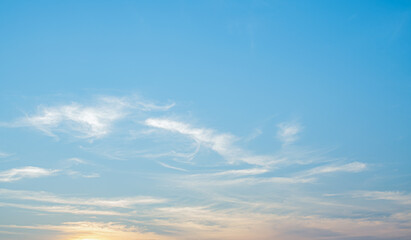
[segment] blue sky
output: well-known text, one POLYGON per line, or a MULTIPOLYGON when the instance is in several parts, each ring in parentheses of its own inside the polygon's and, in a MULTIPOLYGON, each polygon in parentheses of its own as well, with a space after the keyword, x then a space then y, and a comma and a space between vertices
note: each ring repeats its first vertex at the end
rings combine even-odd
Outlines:
POLYGON ((409 239, 411 235, 411 177, 410 173, 411 141, 411 3, 407 1, 70 1, 0 1, 0 139, 0 239, 116 240, 121 239, 272 239, 289 240, 312 239, 409 239))

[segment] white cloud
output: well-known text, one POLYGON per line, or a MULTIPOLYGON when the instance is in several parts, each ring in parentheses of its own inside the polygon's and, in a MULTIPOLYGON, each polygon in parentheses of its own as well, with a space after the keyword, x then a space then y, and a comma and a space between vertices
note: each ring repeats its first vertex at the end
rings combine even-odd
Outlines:
POLYGON ((237 140, 233 135, 217 133, 217 132, 211 129, 201 128, 196 128, 189 125, 185 123, 163 118, 150 118, 145 121, 146 125, 185 135, 191 138, 195 141, 213 150, 226 159, 231 163, 242 161, 250 164, 261 165, 266 165, 269 163, 274 161, 272 157, 268 156, 251 155, 239 147, 235 146, 234 142, 237 140))
POLYGON ((288 123, 284 122, 277 125, 277 126, 279 129, 277 133, 277 138, 278 138, 285 144, 289 144, 295 142, 298 138, 298 133, 300 133, 302 129, 300 125, 296 123, 288 123))
POLYGON ((235 172, 227 173, 228 171, 224 172, 220 175, 214 174, 197 174, 185 176, 174 180, 177 183, 182 186, 185 186, 195 190, 206 191, 211 191, 210 194, 214 194, 217 187, 218 189, 222 188, 226 189, 226 187, 237 186, 243 187, 248 186, 260 186, 266 184, 277 184, 278 186, 282 186, 290 184, 302 184, 311 183, 317 179, 310 177, 301 177, 297 176, 293 177, 257 177, 256 175, 262 174, 264 171, 255 170, 257 171, 241 172, 235 172))
POLYGON ((0 206, 11 207, 12 207, 31 210, 44 212, 59 213, 65 213, 79 215, 98 215, 119 216, 126 216, 129 214, 114 211, 96 210, 95 209, 79 208, 71 206, 34 206, 25 204, 21 204, 9 203, 0 202, 0 206))
POLYGON ((87 174, 76 171, 70 170, 68 170, 66 171, 67 175, 74 177, 91 178, 96 178, 100 177, 100 174, 98 173, 87 173, 87 174))
POLYGON ((3 152, 0 152, 0 158, 6 158, 11 156, 12 154, 7 153, 3 152))
POLYGON ((212 174, 204 174, 192 175, 192 177, 198 177, 193 181, 188 184, 208 184, 212 182, 215 185, 228 185, 243 184, 252 185, 268 183, 285 184, 292 184, 311 183, 317 180, 316 178, 311 176, 334 172, 358 172, 363 171, 366 167, 365 163, 354 162, 348 164, 336 166, 323 166, 311 169, 307 171, 302 172, 289 177, 288 176, 282 177, 249 177, 233 179, 216 179, 211 177, 225 176, 232 177, 239 177, 249 175, 259 175, 270 171, 270 169, 263 168, 259 168, 238 170, 230 170, 212 174), (206 179, 198 179, 199 176, 206 179))
POLYGON ((167 119, 161 119, 149 118, 144 122, 149 126, 159 128, 170 131, 175 132, 189 136, 196 141, 204 144, 222 155, 227 156, 233 155, 230 147, 231 147, 234 137, 228 134, 217 134, 213 131, 209 129, 198 128, 194 128, 187 124, 180 122, 174 121, 167 119))
POLYGON ((85 160, 78 158, 71 158, 67 159, 67 161, 76 165, 84 164, 88 164, 85 160))
POLYGON ((244 141, 248 142, 253 140, 260 136, 263 133, 261 129, 257 128, 253 130, 251 134, 244 139, 244 141))
POLYGON ((45 169, 36 167, 28 166, 26 167, 20 168, 16 168, 0 172, 0 182, 10 182, 19 180, 25 178, 35 178, 49 176, 54 174, 60 170, 45 169))
POLYGON ((252 168, 254 169, 245 169, 235 170, 231 170, 220 172, 214 174, 212 175, 221 176, 240 176, 253 175, 257 175, 262 174, 268 172, 268 170, 266 169, 256 168, 252 168))
POLYGON ((366 169, 366 164, 359 162, 353 162, 348 164, 340 165, 330 165, 317 167, 309 170, 302 174, 304 176, 309 176, 321 174, 336 172, 351 172, 355 173, 356 172, 360 172, 366 169))
POLYGON ((51 136, 55 136, 55 132, 75 132, 77 137, 86 138, 100 138, 108 134, 112 130, 112 126, 114 122, 123 118, 131 112, 135 110, 144 111, 159 110, 164 111, 174 106, 174 104, 163 106, 157 105, 134 98, 100 97, 94 105, 87 106, 77 103, 53 107, 39 107, 37 114, 27 116, 7 126, 19 127, 28 126, 36 128, 51 136))
POLYGON ((45 192, 25 191, 5 189, 0 189, 0 198, 27 200, 50 203, 59 204, 79 205, 86 206, 104 207, 111 208, 131 208, 136 205, 142 205, 163 203, 168 200, 161 198, 157 198, 145 196, 128 197, 122 198, 83 198, 61 197, 45 192))
POLYGON ((188 170, 181 168, 175 167, 161 162, 157 162, 162 166, 170 169, 178 170, 179 171, 188 172, 188 170))
POLYGON ((411 194, 407 194, 402 192, 394 191, 361 191, 353 194, 354 197, 361 197, 374 200, 385 200, 394 201, 400 204, 409 205, 411 205, 411 194))
POLYGON ((86 107, 76 104, 72 104, 59 107, 49 108, 42 108, 38 114, 33 116, 27 117, 23 122, 36 128, 41 130, 50 135, 53 135, 53 130, 56 130, 63 125, 68 129, 73 130, 82 134, 81 137, 90 138, 98 138, 107 134, 110 130, 111 124, 124 116, 123 107, 122 105, 116 105, 97 107, 86 107))
POLYGON ((270 183, 285 183, 290 184, 305 183, 309 183, 314 181, 316 179, 312 178, 308 178, 294 177, 274 177, 270 178, 260 178, 253 180, 257 183, 265 183, 263 182, 270 183))
POLYGON ((310 183, 314 181, 316 179, 312 178, 292 177, 277 177, 261 178, 252 177, 248 178, 242 178, 231 180, 222 180, 220 184, 227 184, 229 185, 234 184, 238 184, 255 185, 267 183, 280 184, 293 184, 310 183))
POLYGON ((147 102, 137 102, 136 105, 138 107, 142 110, 145 111, 166 111, 175 106, 175 103, 170 103, 172 104, 162 106, 147 102))

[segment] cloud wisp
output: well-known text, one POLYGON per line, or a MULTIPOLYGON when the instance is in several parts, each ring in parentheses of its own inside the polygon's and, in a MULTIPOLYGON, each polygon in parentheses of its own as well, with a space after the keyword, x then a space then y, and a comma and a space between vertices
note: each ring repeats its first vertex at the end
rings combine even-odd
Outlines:
POLYGON ((100 97, 94 105, 84 105, 77 103, 51 107, 39 107, 38 112, 33 115, 29 115, 14 122, 9 124, 2 124, 3 126, 16 127, 33 127, 41 131, 50 136, 56 137, 56 133, 60 132, 71 133, 76 133, 75 137, 91 139, 101 138, 110 133, 112 129, 112 125, 117 121, 123 118, 134 111, 166 111, 175 105, 173 104, 162 106, 147 102, 135 98, 100 97))
POLYGON ((277 138, 281 141, 282 141, 284 145, 290 144, 294 142, 298 139, 298 134, 301 132, 302 128, 300 124, 294 123, 284 122, 277 125, 278 129, 279 127, 277 134, 277 138))
POLYGON ((226 159, 229 163, 244 162, 249 164, 266 166, 276 161, 270 156, 258 155, 254 155, 235 145, 236 137, 230 134, 223 133, 219 133, 214 130, 205 128, 196 128, 186 123, 180 122, 165 118, 150 118, 145 120, 145 124, 148 126, 184 135, 189 137, 201 145, 211 149, 226 159))
POLYGON ((3 152, 0 152, 0 158, 6 158, 12 156, 12 154, 3 152))
POLYGON ((405 205, 411 205, 411 194, 407 194, 402 192, 394 191, 360 191, 358 192, 352 193, 353 197, 370 199, 371 200, 384 200, 393 201, 400 204, 405 205))
POLYGON ((24 209, 39 212, 69 214, 77 215, 106 216, 131 216, 137 206, 144 206, 161 204, 166 202, 169 200, 162 198, 158 198, 146 196, 142 196, 109 198, 81 198, 58 196, 47 192, 25 191, 20 190, 0 189, 0 200, 1 198, 0 207, 8 207, 24 209), (24 201, 23 203, 18 203, 8 202, 11 200, 24 201), (38 205, 38 203, 43 203, 43 205, 38 205))
MULTIPOLYGON (((231 169, 220 171, 187 175, 183 178, 190 178, 189 182, 179 179, 177 181, 184 185, 192 186, 204 186, 208 184, 215 186, 244 185, 275 184, 279 185, 284 184, 305 184, 315 182, 320 175, 342 172, 355 173, 366 170, 366 164, 359 162, 354 162, 343 164, 336 164, 324 165, 313 168, 307 170, 293 171, 286 174, 278 175, 273 172, 283 165, 285 166, 295 164, 299 164, 299 162, 287 162, 287 155, 277 159, 274 155, 254 155, 236 145, 237 138, 231 134, 219 133, 213 129, 203 128, 197 128, 186 123, 165 118, 150 118, 145 121, 146 125, 152 127, 175 133, 181 134, 190 138, 197 143, 210 149, 219 154, 231 164, 233 163, 258 166, 253 168, 235 169, 231 169)), ((287 123, 283 123, 279 125, 281 129, 281 138, 284 144, 289 144, 297 139, 297 135, 301 130, 300 125, 287 123)), ((162 162, 163 167, 174 168, 162 162)), ((311 164, 315 162, 305 163, 303 160, 304 165, 311 164)))
POLYGON ((88 206, 100 207, 109 208, 132 208, 137 205, 143 205, 158 204, 167 202, 167 199, 161 198, 157 198, 145 196, 128 197, 120 198, 84 198, 62 197, 50 193, 44 192, 27 191, 4 189, 0 189, 0 198, 7 199, 29 200, 32 201, 49 203, 88 206))
POLYGON ((311 176, 315 175, 331 173, 338 172, 348 172, 355 173, 363 171, 367 168, 366 164, 359 162, 354 162, 350 163, 341 165, 329 165, 317 167, 312 169, 308 170, 301 174, 303 176, 311 176))
POLYGON ((28 167, 19 168, 15 168, 7 170, 0 172, 0 182, 11 182, 20 180, 24 178, 36 178, 50 176, 55 174, 60 171, 59 170, 47 169, 36 167, 30 166, 26 166, 28 167))
POLYGON ((25 204, 10 203, 0 202, 0 206, 5 207, 9 207, 18 208, 36 211, 41 212, 55 213, 59 213, 79 215, 94 215, 117 216, 127 216, 128 214, 117 211, 99 210, 79 207, 67 205, 62 205, 52 206, 48 205, 42 206, 37 206, 25 204))
POLYGON ((188 172, 188 170, 181 168, 173 166, 167 164, 162 162, 158 162, 160 165, 166 168, 172 169, 175 170, 184 172, 188 172))

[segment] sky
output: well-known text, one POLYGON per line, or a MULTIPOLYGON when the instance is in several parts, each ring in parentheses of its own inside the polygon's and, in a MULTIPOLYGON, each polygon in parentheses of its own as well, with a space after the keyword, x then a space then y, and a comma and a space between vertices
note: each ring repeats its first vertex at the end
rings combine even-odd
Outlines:
POLYGON ((0 0, 0 240, 125 240, 215 240, 303 240, 314 239, 337 240, 404 240, 411 237, 411 1, 225 1, 221 0, 199 1, 18 1, 0 0))

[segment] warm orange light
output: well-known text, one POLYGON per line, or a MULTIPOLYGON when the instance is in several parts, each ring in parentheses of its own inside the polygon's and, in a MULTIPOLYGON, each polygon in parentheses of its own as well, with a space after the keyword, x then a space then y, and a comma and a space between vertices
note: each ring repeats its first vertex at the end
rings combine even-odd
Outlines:
POLYGON ((102 240, 104 239, 90 238, 77 238, 75 239, 72 240, 102 240))

